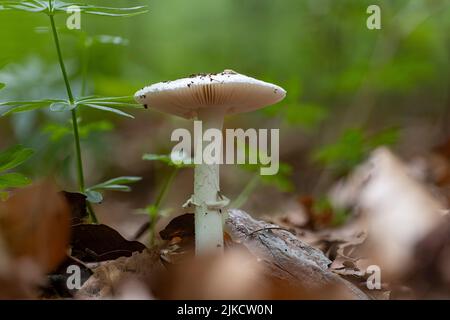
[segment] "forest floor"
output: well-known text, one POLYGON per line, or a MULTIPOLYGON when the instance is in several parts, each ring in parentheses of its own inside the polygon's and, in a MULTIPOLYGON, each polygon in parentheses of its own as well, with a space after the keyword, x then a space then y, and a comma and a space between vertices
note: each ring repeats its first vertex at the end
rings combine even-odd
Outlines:
POLYGON ((159 233, 159 238, 154 245, 148 247, 138 241, 125 239, 119 232, 104 224, 87 224, 86 198, 81 194, 58 191, 51 182, 44 182, 19 191, 8 200, 0 204, 2 241, 0 245, 0 298, 58 299, 63 298, 86 299, 383 299, 412 298, 450 298, 450 220, 448 212, 450 177, 450 142, 423 158, 407 162, 401 160, 386 147, 374 151, 366 163, 359 166, 349 175, 336 183, 329 193, 333 203, 353 210, 351 216, 339 227, 330 226, 334 214, 329 207, 315 206, 313 197, 302 197, 299 201, 299 210, 272 216, 255 218, 241 210, 229 209, 225 225, 225 253, 194 258, 194 214, 184 213, 174 217, 159 233))

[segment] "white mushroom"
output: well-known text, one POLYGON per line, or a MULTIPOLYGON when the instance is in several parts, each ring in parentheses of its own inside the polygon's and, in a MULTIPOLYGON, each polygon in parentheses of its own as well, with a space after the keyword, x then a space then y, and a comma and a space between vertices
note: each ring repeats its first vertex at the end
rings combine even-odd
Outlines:
MULTIPOLYGON (((202 122, 203 130, 214 128, 222 130, 224 116, 228 114, 247 112, 277 103, 285 97, 286 91, 281 87, 234 72, 230 70, 216 74, 199 74, 173 81, 160 82, 144 88, 135 93, 135 98, 137 102, 160 111, 189 119, 196 118, 202 122)), ((195 166, 194 196, 187 202, 195 206, 195 229, 196 237, 195 242, 197 255, 208 252, 223 251, 223 231, 221 210, 228 202, 226 198, 221 195, 219 185, 219 164, 207 164, 203 163, 195 166)), ((196 141, 195 151, 198 145, 202 141, 196 141)))

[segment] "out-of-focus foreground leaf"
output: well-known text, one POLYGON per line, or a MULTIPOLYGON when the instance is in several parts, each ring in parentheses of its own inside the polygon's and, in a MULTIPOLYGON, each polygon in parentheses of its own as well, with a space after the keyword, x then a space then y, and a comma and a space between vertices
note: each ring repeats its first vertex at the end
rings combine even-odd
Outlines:
POLYGON ((15 194, 6 202, 0 202, 0 235, 5 243, 11 259, 28 258, 32 260, 39 268, 42 272, 48 272, 55 268, 64 259, 69 242, 70 236, 70 210, 63 196, 57 190, 54 185, 47 183, 41 183, 19 191, 15 194))

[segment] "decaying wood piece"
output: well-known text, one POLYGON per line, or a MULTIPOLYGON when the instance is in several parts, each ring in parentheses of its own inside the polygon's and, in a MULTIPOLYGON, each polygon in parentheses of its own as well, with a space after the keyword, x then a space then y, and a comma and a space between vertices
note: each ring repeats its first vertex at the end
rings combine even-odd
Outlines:
POLYGON ((314 290, 329 286, 337 287, 345 292, 346 296, 356 299, 369 299, 360 289, 327 269, 332 262, 319 250, 303 242, 290 232, 272 224, 262 221, 254 219, 242 210, 230 210, 228 219, 226 221, 226 231, 229 233, 233 240, 242 244, 253 254, 263 262, 264 262, 272 276, 282 280, 286 280, 294 284, 298 284, 304 288, 314 290))

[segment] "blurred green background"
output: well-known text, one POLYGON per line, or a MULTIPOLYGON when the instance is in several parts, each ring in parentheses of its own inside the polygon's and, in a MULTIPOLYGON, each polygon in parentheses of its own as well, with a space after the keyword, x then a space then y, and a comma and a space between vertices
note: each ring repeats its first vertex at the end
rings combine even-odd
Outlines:
MULTIPOLYGON (((288 91, 287 98, 277 105, 253 113, 234 116, 226 120, 226 127, 281 128, 281 159, 287 167, 279 180, 255 192, 263 195, 268 192, 273 196, 256 198, 247 204, 256 211, 270 211, 286 194, 321 193, 335 177, 344 174, 363 159, 372 146, 390 143, 407 157, 431 147, 449 134, 450 4, 449 0, 340 0, 192 0, 115 1, 85 1, 110 6, 148 5, 148 13, 134 17, 117 18, 82 15, 81 30, 66 30, 64 13, 56 17, 63 53, 76 96, 81 93, 84 60, 88 61, 86 93, 104 96, 131 95, 145 85, 201 72, 216 72, 229 69, 278 84, 288 91), (381 6, 382 30, 367 30, 367 8, 371 3, 381 6), (86 36, 97 39, 86 49, 86 36), (98 38, 99 34, 121 38, 98 38)), ((167 153, 173 145, 170 141, 170 132, 177 127, 190 127, 190 122, 146 110, 135 111, 135 120, 83 109, 82 120, 94 124, 84 132, 83 145, 87 179, 90 184, 115 175, 139 175, 144 177, 132 194, 114 196, 133 209, 142 207, 151 200, 165 172, 165 167, 140 160, 144 152, 167 153)), ((7 85, 0 92, 0 101, 48 98, 66 98, 46 15, 6 11, 0 13, 0 81, 7 85)), ((0 149, 18 142, 36 149, 36 153, 20 170, 34 179, 53 174, 63 189, 75 189, 72 137, 60 127, 70 119, 70 114, 36 111, 0 118, 0 149)), ((251 178, 251 173, 229 166, 223 175, 225 194, 235 198, 251 178)), ((187 169, 178 178, 170 199, 176 206, 191 193, 192 175, 187 169)))

